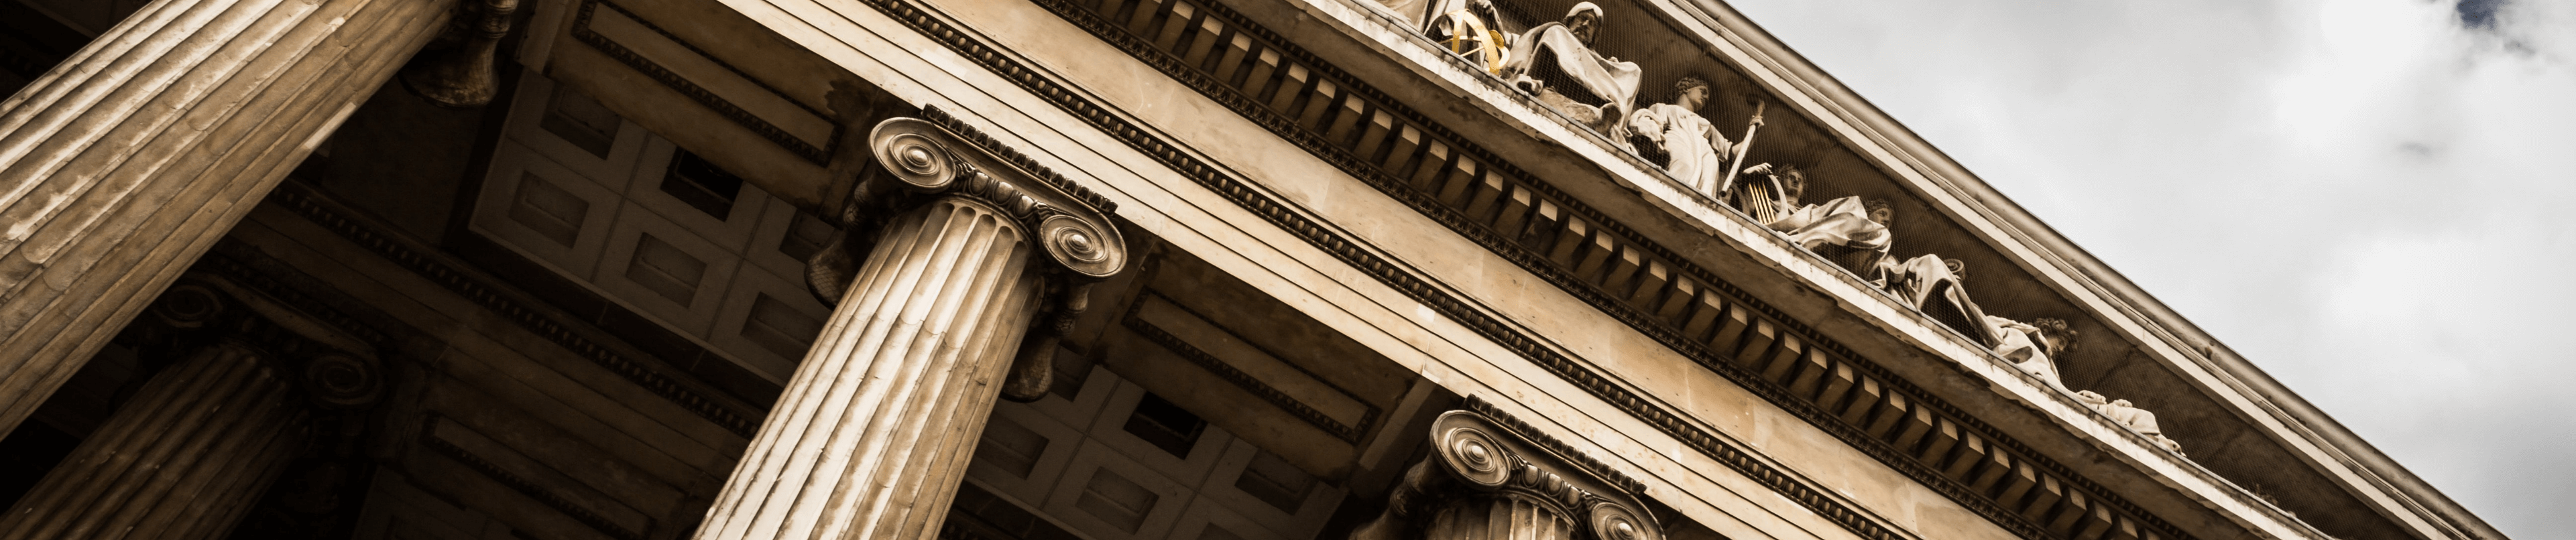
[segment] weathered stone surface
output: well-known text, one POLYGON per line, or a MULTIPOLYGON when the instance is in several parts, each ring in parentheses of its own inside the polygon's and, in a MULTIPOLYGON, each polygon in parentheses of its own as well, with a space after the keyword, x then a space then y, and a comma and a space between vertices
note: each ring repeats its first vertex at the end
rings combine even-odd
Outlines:
MULTIPOLYGON (((876 126, 871 149, 885 170, 860 188, 866 196, 852 202, 874 210, 903 209, 876 228, 868 253, 827 325, 694 538, 925 538, 936 533, 1029 324, 1047 308, 1048 291, 1082 291, 1080 283, 1114 274, 1126 266, 1126 248, 1095 198, 1040 170, 1033 174, 969 145, 977 144, 920 119, 894 119, 876 126)), ((1081 305, 1077 292, 1067 306, 1081 305)))
POLYGON ((165 0, 146 7, 0 106, 0 199, 0 298, 0 430, 12 429, 103 346, 108 338, 235 223, 444 23, 453 0, 165 0))
POLYGON ((0 520, 0 538, 214 538, 230 530, 310 435, 303 405, 292 400, 293 375, 280 372, 250 347, 226 340, 159 373, 0 520))

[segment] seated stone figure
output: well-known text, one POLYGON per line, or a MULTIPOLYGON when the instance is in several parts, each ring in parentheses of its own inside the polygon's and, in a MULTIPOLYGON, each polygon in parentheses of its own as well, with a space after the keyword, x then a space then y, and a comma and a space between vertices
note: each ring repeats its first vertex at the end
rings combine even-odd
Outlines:
POLYGON ((1796 201, 1802 196, 1806 181, 1803 171, 1795 167, 1776 167, 1766 163, 1744 169, 1739 182, 1725 193, 1716 195, 1727 204, 1745 213, 1756 222, 1767 226, 1782 219, 1784 215, 1798 208, 1796 201))
POLYGON ((1707 103, 1712 87, 1708 82, 1695 76, 1685 76, 1676 82, 1673 102, 1649 105, 1630 116, 1627 126, 1634 136, 1668 157, 1664 168, 1677 180, 1702 193, 1716 197, 1720 181, 1725 176, 1724 163, 1735 151, 1734 144, 1722 135, 1714 125, 1696 112, 1707 103))
POLYGON ((2012 363, 2018 368, 2047 382, 2050 386, 2065 390, 2055 361, 2073 348, 2074 333, 2062 320, 2045 318, 2036 319, 2030 324, 1990 315, 1983 318, 1997 338, 1993 350, 1998 356, 2012 363))
POLYGON ((1421 32, 1453 53, 1465 58, 1490 74, 1499 74, 1508 59, 1512 36, 1501 31, 1494 8, 1488 0, 1393 0, 1386 4, 1401 13, 1422 15, 1421 32))
POLYGON ((1901 262, 1885 259, 1868 276, 1882 289, 1897 297, 1899 301, 1915 308, 1986 347, 1996 346, 1996 336, 1987 323, 1985 315, 1964 290, 1964 264, 1960 261, 1926 254, 1901 262))
POLYGON ((2150 439, 2160 446, 2180 454, 2180 444, 2162 435, 2156 418, 2153 413, 2134 406, 2126 399, 2108 400, 2100 394, 2088 390, 2077 393, 2078 399, 2110 419, 2150 439))
POLYGON ((1855 260, 1863 264, 1852 266, 1855 271, 1865 273, 1882 258, 1892 244, 1892 234, 1887 226, 1892 219, 1892 208, 1882 201, 1865 201, 1857 196, 1840 197, 1818 205, 1799 205, 1806 183, 1803 172, 1793 167, 1774 167, 1769 163, 1744 169, 1743 174, 1752 175, 1728 194, 1728 199, 1758 222, 1787 236, 1802 247, 1833 258, 1855 260), (1853 251, 1862 252, 1858 257, 1843 256, 1853 251))
POLYGON ((1621 145, 1626 146, 1625 120, 1633 108, 1634 97, 1643 79, 1638 65, 1602 55, 1592 48, 1601 25, 1603 10, 1589 1, 1576 4, 1561 21, 1534 26, 1513 42, 1500 74, 1514 87, 1537 97, 1539 101, 1621 145))

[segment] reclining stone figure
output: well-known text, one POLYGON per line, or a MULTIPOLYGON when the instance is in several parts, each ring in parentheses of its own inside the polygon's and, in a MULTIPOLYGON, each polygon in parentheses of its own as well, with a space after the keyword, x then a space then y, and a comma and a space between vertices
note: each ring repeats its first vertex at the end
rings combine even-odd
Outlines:
POLYGON ((2155 415, 2151 412, 2134 406, 2126 399, 2108 400, 2100 394, 2089 390, 2076 393, 2079 400, 2114 421, 2150 439, 2160 446, 2180 454, 2180 444, 2162 435, 2155 415))

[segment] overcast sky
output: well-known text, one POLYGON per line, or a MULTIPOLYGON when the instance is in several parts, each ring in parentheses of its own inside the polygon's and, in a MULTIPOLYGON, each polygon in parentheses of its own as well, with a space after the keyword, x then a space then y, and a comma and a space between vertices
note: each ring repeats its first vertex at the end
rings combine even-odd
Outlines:
POLYGON ((2576 198, 2576 0, 2480 2, 2462 10, 2451 0, 1727 0, 1780 39, 2412 470, 2510 536, 2524 540, 2576 538, 2576 407, 2569 400, 2576 339, 2576 198))

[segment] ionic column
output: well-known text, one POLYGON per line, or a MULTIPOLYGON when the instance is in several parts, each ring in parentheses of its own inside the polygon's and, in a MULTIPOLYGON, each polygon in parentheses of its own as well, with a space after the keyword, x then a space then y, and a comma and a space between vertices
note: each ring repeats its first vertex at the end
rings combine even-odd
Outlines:
POLYGON ((239 220, 357 106, 385 83, 412 53, 445 27, 457 0, 159 0, 144 7, 51 71, 0 104, 0 432, 11 430, 102 347, 108 338, 239 220))
POLYGON ((249 348, 227 340, 163 370, 0 519, 0 539, 103 538, 218 538, 230 530, 308 436, 300 405, 287 398, 293 389, 290 380, 249 348))
POLYGON ((215 291, 222 283, 199 283, 175 287, 154 305, 153 316, 136 326, 150 353, 184 352, 185 356, 155 374, 0 519, 0 540, 74 538, 220 538, 227 535, 310 440, 314 415, 362 409, 381 393, 382 383, 373 362, 342 351, 342 346, 364 345, 304 321, 268 319, 282 307, 258 298, 234 298, 215 291))
POLYGON ((1487 408, 1446 412, 1434 420, 1429 441, 1433 451, 1411 467, 1391 494, 1383 514, 1353 532, 1351 540, 1662 540, 1662 531, 1637 498, 1643 490, 1635 482, 1528 429, 1518 421, 1487 408))
POLYGON ((1125 265, 1124 244, 1107 219, 1106 203, 1057 178, 1024 171, 928 121, 898 117, 875 126, 870 148, 883 169, 861 183, 859 201, 871 214, 895 216, 878 225, 831 318, 694 536, 701 539, 926 538, 934 535, 1023 338, 1040 313, 1079 305, 1080 283, 1111 275, 1125 265))

